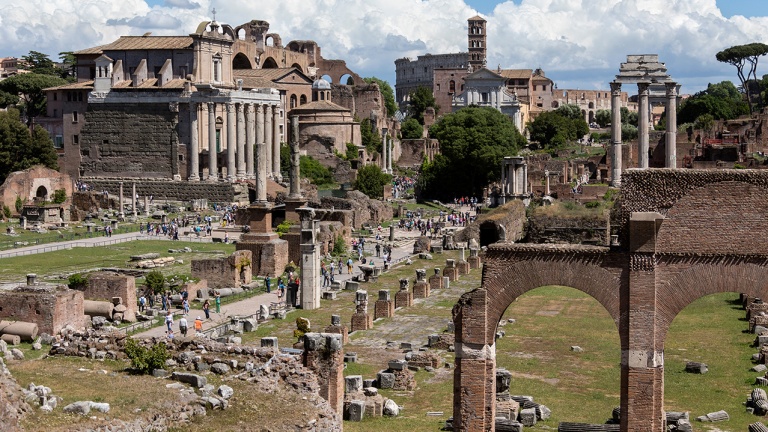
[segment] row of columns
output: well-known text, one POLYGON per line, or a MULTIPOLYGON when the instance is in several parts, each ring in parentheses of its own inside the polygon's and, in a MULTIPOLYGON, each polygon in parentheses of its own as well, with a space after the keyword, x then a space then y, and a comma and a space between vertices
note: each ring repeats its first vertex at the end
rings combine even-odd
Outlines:
MULTIPOLYGON (((620 186, 621 181, 622 163, 621 112, 621 83, 613 80, 610 84, 611 92, 611 108, 612 112, 611 131, 612 147, 613 151, 612 160, 611 184, 616 187, 620 186)), ((649 102, 651 82, 647 81, 638 81, 638 126, 638 162, 639 168, 645 169, 649 168, 649 136, 648 125, 650 121, 649 116, 649 102)), ((677 91, 677 82, 665 82, 666 96, 666 111, 665 156, 665 168, 676 168, 676 143, 677 127, 676 123, 677 91)))
MULTIPOLYGON (((242 103, 226 102, 225 106, 226 114, 225 118, 227 141, 227 181, 254 179, 256 172, 267 173, 268 169, 270 177, 280 180, 280 112, 278 106, 249 103, 242 103)), ((202 179, 200 173, 199 156, 201 149, 199 123, 199 113, 202 103, 190 102, 190 142, 189 157, 190 165, 189 180, 198 181, 202 179)), ((217 140, 216 119, 216 102, 207 102, 208 123, 209 173, 208 180, 219 181, 216 145, 217 140)))

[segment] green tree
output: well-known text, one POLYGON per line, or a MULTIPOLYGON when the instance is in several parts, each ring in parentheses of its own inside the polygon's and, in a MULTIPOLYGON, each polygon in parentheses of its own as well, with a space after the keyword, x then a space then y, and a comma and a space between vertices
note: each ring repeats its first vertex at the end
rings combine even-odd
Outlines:
POLYGON ((344 158, 347 160, 357 160, 359 156, 358 149, 356 145, 352 143, 346 143, 346 150, 344 158))
POLYGON ((431 90, 427 87, 419 86, 418 88, 409 94, 408 113, 409 116, 416 119, 420 125, 424 125, 424 111, 430 107, 434 108, 436 115, 439 111, 439 107, 431 90))
POLYGON ((19 112, 13 108, 5 112, 0 112, 0 184, 5 181, 8 175, 12 172, 26 169, 34 165, 41 164, 53 169, 58 169, 58 156, 48 133, 41 126, 36 126, 32 132, 21 122, 19 112))
POLYGON ((129 337, 125 339, 124 351, 126 355, 131 361, 131 366, 135 372, 142 374, 150 374, 153 370, 164 368, 166 362, 170 357, 168 352, 164 343, 155 343, 150 349, 143 346, 135 339, 129 337))
POLYGON ((61 77, 61 71, 49 57, 47 54, 32 50, 26 55, 22 57, 27 66, 27 70, 37 74, 49 75, 54 76, 61 77))
POLYGON ((413 118, 409 118, 401 123, 401 134, 403 139, 418 139, 422 138, 423 132, 423 128, 421 124, 417 120, 413 118))
POLYGON ((383 198, 384 185, 385 185, 391 181, 391 176, 382 172, 382 171, 377 165, 366 165, 358 170, 356 179, 353 187, 371 198, 383 198))
POLYGON ((582 137, 588 133, 589 129, 583 118, 575 119, 567 117, 556 111, 550 111, 539 114, 534 121, 528 124, 531 141, 536 141, 544 148, 555 148, 563 145, 570 141, 574 141, 582 137))
POLYGON ((61 68, 62 73, 61 77, 70 80, 74 80, 76 77, 76 57, 72 51, 59 52, 59 59, 63 65, 62 70, 61 68))
POLYGON ((0 108, 5 108, 9 106, 15 105, 19 102, 19 98, 17 95, 8 93, 4 91, 0 91, 0 108))
POLYGON ((34 118, 45 114, 46 110, 46 98, 44 89, 62 85, 68 83, 61 78, 55 76, 33 73, 26 74, 21 74, 10 77, 0 82, 0 91, 15 95, 20 95, 23 110, 27 119, 27 125, 31 128, 34 122, 34 118))
POLYGON ((344 238, 340 233, 335 238, 332 253, 333 256, 338 256, 343 255, 347 253, 347 247, 344 238))
POLYGON ((158 294, 162 292, 164 287, 165 282, 165 278, 163 274, 158 270, 151 270, 145 277, 145 282, 146 286, 150 288, 154 294, 158 294))
POLYGON ((688 98, 682 101, 677 114, 677 120, 678 124, 689 123, 694 123, 698 117, 704 114, 710 114, 715 119, 727 120, 736 118, 742 115, 749 114, 749 108, 742 95, 733 83, 729 81, 722 81, 724 82, 714 84, 710 83, 706 90, 699 92, 688 98))
POLYGON ((704 131, 705 135, 710 135, 711 131, 714 126, 714 118, 711 114, 707 113, 701 115, 695 120, 693 128, 704 131))
POLYGON ((525 139, 507 116, 490 107, 468 107, 442 117, 430 130, 430 134, 439 141, 442 154, 431 163, 425 163, 422 167, 419 186, 420 199, 433 198, 445 200, 464 195, 480 196, 483 189, 488 183, 500 179, 501 163, 503 157, 516 154, 525 144, 525 139))
POLYGON ((68 277, 68 284, 67 284, 70 289, 77 290, 83 290, 87 287, 88 281, 88 276, 79 273, 75 273, 68 277))
POLYGON ((65 202, 67 198, 65 189, 56 189, 54 193, 53 202, 57 204, 60 204, 65 202))
POLYGON ((326 185, 334 183, 333 173, 326 167, 314 158, 307 156, 300 156, 300 173, 301 177, 310 179, 311 183, 317 185, 326 185))
POLYGON ((375 77, 371 77, 367 78, 364 78, 364 81, 368 83, 374 83, 378 84, 379 89, 382 95, 387 112, 387 116, 390 117, 394 115, 398 108, 395 99, 394 92, 392 88, 388 82, 375 77))
POLYGON ((290 158, 291 158, 289 146, 281 144, 280 149, 280 168, 281 172, 285 173, 286 172, 290 172, 290 158))
POLYGON ((382 139, 378 131, 374 129, 374 125, 369 118, 361 120, 360 130, 361 128, 361 143, 369 153, 377 152, 381 152, 382 148, 382 139))
POLYGON ((595 115, 595 122, 601 127, 605 128, 611 123, 612 119, 611 111, 606 109, 599 109, 595 115))
POLYGON ((752 101, 748 81, 753 80, 757 81, 756 73, 759 57, 768 54, 768 45, 761 43, 749 43, 751 44, 733 46, 717 53, 715 58, 721 62, 730 64, 736 67, 738 76, 746 95, 750 115, 752 112, 752 101))

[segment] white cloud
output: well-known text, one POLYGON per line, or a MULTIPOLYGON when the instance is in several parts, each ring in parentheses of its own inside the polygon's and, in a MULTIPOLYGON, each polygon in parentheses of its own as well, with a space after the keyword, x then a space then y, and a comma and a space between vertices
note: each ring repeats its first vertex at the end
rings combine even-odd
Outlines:
MULTIPOLYGON (((716 52, 729 46, 757 41, 768 43, 768 17, 746 18, 738 15, 727 20, 718 10, 714 0, 523 0, 500 2, 488 16, 488 63, 490 67, 541 68, 562 87, 605 88, 629 53, 658 53, 672 76, 682 83, 684 93, 700 90, 710 82, 737 78, 733 67, 719 63, 713 58, 716 52)), ((462 0, 288 0, 278 2, 256 2, 245 0, 233 0, 215 3, 218 21, 238 25, 253 19, 268 20, 272 31, 281 34, 284 43, 296 39, 313 39, 321 45, 323 57, 345 59, 349 67, 363 76, 377 76, 394 84, 394 60, 401 57, 466 51, 466 20, 477 13, 462 0)), ((210 18, 211 0, 123 0, 117 3, 98 0, 26 0, 12 5, 0 0, 0 55, 23 55, 32 50, 48 53, 55 58, 60 51, 75 50, 110 42, 122 35, 139 35, 145 33, 186 35, 193 31, 199 22, 210 18)), ((768 73, 766 57, 757 74, 768 73)))

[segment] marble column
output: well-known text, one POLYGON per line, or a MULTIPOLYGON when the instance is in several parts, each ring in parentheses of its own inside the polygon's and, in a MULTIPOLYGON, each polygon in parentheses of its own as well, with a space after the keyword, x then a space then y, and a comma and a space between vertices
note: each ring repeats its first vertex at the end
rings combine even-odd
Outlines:
POLYGON ((547 170, 546 169, 544 173, 545 177, 545 196, 550 196, 550 176, 549 178, 550 172, 547 170))
POLYGON ((290 148, 291 160, 290 183, 290 187, 289 198, 301 198, 300 185, 300 165, 299 142, 299 117, 295 115, 290 117, 290 148))
POLYGON ((239 181, 245 179, 246 171, 246 159, 245 155, 246 137, 245 106, 242 102, 236 105, 237 113, 237 134, 236 139, 237 143, 236 154, 236 176, 239 181))
POLYGON ((207 103, 208 113, 208 137, 209 159, 209 172, 208 179, 214 181, 218 180, 217 156, 216 133, 216 104, 211 102, 207 103))
POLYGON ((666 137, 665 168, 676 168, 676 137, 677 133, 676 116, 676 109, 677 87, 677 83, 673 82, 665 82, 667 100, 666 113, 666 137))
POLYGON ((198 108, 199 104, 194 102, 189 103, 190 125, 190 147, 188 156, 189 162, 189 174, 188 179, 191 181, 197 181, 200 179, 199 174, 199 140, 198 117, 198 108))
POLYGON ((611 162, 612 166, 611 185, 615 187, 619 187, 621 183, 622 162, 621 121, 621 83, 615 81, 610 83, 611 93, 611 105, 612 119, 611 126, 612 148, 612 155, 611 162))
POLYGON ((638 100, 639 98, 638 113, 638 160, 639 168, 646 169, 649 167, 649 131, 648 127, 649 121, 649 90, 650 82, 638 82, 638 100))
POLYGON ((246 141, 245 145, 246 171, 246 176, 249 180, 254 178, 254 161, 255 133, 255 119, 254 117, 255 113, 253 104, 246 104, 246 141))
POLYGON ((136 192, 136 182, 132 182, 132 191, 131 204, 133 220, 136 221, 137 219, 137 204, 138 198, 136 192))
POLYGON ((393 148, 393 138, 390 136, 388 139, 388 165, 387 169, 390 174, 393 174, 392 164, 393 162, 393 154, 392 156, 393 148))
POLYGON ((387 141, 386 137, 388 130, 387 128, 382 128, 382 159, 381 168, 384 173, 387 173, 387 141))
POLYGON ((279 107, 275 106, 273 109, 273 119, 272 124, 273 128, 272 141, 273 150, 272 169, 274 177, 278 181, 282 181, 282 176, 280 170, 280 130, 279 126, 280 124, 279 107))
POLYGON ((231 103, 226 103, 226 110, 227 116, 226 120, 227 124, 226 126, 227 130, 227 180, 231 182, 235 180, 236 164, 236 150, 237 144, 236 140, 237 136, 236 131, 236 115, 235 104, 230 102, 231 103))
POLYGON ((123 190, 123 182, 119 182, 119 194, 118 213, 120 217, 124 217, 123 198, 124 197, 123 190))
POLYGON ((148 195, 145 194, 144 199, 144 213, 147 218, 150 214, 149 209, 149 199, 148 195))
POLYGON ((264 122, 264 139, 266 151, 266 163, 265 167, 268 171, 269 178, 273 178, 272 169, 272 163, 273 157, 276 157, 279 162, 279 153, 275 156, 274 156, 272 152, 273 148, 272 143, 272 117, 273 107, 270 105, 265 105, 264 114, 265 121, 264 122))
POLYGON ((265 129, 264 106, 260 104, 256 106, 256 170, 256 201, 260 203, 266 203, 267 199, 266 187, 267 167, 267 159, 266 148, 264 138, 265 129))

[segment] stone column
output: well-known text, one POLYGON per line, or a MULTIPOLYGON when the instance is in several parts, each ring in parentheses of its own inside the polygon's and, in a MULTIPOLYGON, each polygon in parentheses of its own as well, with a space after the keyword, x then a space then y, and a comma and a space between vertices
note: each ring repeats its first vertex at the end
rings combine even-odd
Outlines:
POLYGON ((236 130, 236 121, 235 104, 230 102, 231 103, 226 103, 226 110, 227 116, 226 120, 227 124, 227 180, 231 182, 235 180, 236 162, 236 145, 237 147, 236 138, 237 137, 236 130))
POLYGON ((289 198, 301 198, 300 185, 300 165, 299 142, 299 117, 295 115, 290 117, 290 148, 291 160, 290 183, 290 187, 289 198))
POLYGON ((144 212, 147 217, 150 215, 149 208, 149 198, 146 194, 144 197, 144 212))
POLYGON ((545 196, 550 196, 550 181, 549 174, 550 174, 548 170, 545 170, 544 174, 545 176, 545 196))
POLYGON ((242 102, 236 105, 237 113, 237 134, 236 139, 237 143, 236 154, 236 177, 239 181, 245 179, 246 169, 246 159, 245 155, 246 135, 245 110, 245 106, 242 102))
POLYGON ((388 164, 387 168, 389 173, 393 174, 392 164, 393 162, 392 152, 393 150, 393 138, 389 137, 387 141, 388 141, 388 164))
POLYGON ((301 226, 300 239, 301 265, 300 265, 302 277, 300 302, 302 309, 315 309, 320 307, 321 292, 320 281, 320 261, 319 250, 316 245, 315 233, 316 231, 316 222, 314 219, 314 210, 310 208, 299 208, 295 210, 299 213, 301 226))
POLYGON ((120 217, 124 217, 123 196, 124 198, 123 189, 123 182, 119 182, 119 196, 118 213, 120 217))
POLYGON ((209 180, 218 181, 217 155, 216 136, 216 103, 209 102, 207 103, 208 111, 208 136, 209 158, 209 180))
POLYGON ((273 119, 272 123, 273 129, 273 142, 272 140, 273 150, 272 169, 274 177, 279 181, 282 181, 282 176, 280 170, 280 135, 279 128, 280 122, 279 111, 279 107, 275 106, 273 109, 273 119))
POLYGON ((639 102, 638 109, 639 109, 638 116, 638 164, 640 169, 647 169, 649 166, 649 132, 648 128, 649 120, 649 90, 650 82, 638 82, 638 89, 639 102))
POLYGON ((254 157, 255 135, 255 131, 254 104, 246 104, 246 140, 245 147, 246 169, 246 176, 249 180, 254 178, 254 157))
POLYGON ((256 108, 256 201, 260 203, 266 203, 267 201, 266 183, 267 173, 267 159, 266 148, 264 140, 264 134, 265 130, 264 123, 264 107, 261 105, 257 105, 256 108))
POLYGON ((388 131, 388 129, 386 128, 382 128, 382 159, 381 168, 383 172, 387 173, 387 142, 386 135, 388 131))
POLYGON ((667 117, 666 134, 666 139, 665 168, 676 168, 676 136, 677 132, 676 117, 676 111, 677 85, 674 81, 665 83, 667 100, 666 113, 667 117))
POLYGON ((272 163, 273 157, 277 158, 279 164, 279 151, 277 155, 273 155, 272 136, 272 115, 273 107, 270 105, 265 105, 264 116, 265 117, 264 128, 265 133, 264 135, 264 139, 266 150, 266 164, 265 168, 268 170, 268 174, 270 178, 274 178, 272 171, 272 163))
POLYGON ((614 81, 610 83, 612 100, 611 98, 612 121, 611 124, 612 148, 613 151, 611 160, 612 168, 611 185, 615 187, 620 186, 621 182, 622 163, 621 120, 620 103, 621 105, 621 83, 614 81))
POLYGON ((138 200, 136 192, 136 181, 132 182, 132 193, 131 202, 132 214, 134 221, 137 220, 137 200, 138 200))
POLYGON ((190 168, 188 179, 191 181, 199 181, 199 146, 198 113, 198 108, 199 104, 194 102, 189 103, 190 125, 190 147, 188 156, 189 162, 189 170, 190 168))

